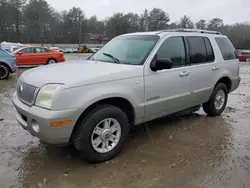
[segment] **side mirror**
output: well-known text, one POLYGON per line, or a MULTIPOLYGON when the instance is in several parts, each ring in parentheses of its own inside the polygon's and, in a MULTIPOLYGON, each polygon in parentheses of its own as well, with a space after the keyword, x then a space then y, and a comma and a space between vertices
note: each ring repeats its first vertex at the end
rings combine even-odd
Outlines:
POLYGON ((20 51, 16 53, 19 55, 22 55, 22 52, 20 51))
POLYGON ((171 69, 172 67, 172 61, 168 58, 160 58, 155 61, 151 62, 151 63, 150 67, 152 71, 155 71, 167 69, 171 69))

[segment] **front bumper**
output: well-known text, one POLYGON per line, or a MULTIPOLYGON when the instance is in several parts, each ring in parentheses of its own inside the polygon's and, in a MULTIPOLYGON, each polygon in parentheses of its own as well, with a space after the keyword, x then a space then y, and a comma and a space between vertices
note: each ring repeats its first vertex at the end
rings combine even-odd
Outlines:
POLYGON ((17 120, 21 125, 24 129, 31 133, 33 136, 37 137, 43 141, 50 144, 68 144, 70 140, 71 134, 76 123, 82 112, 82 109, 75 109, 56 111, 52 111, 48 110, 38 107, 34 106, 30 107, 21 102, 17 96, 15 91, 12 101, 14 106, 14 113, 17 120), (51 127, 51 122, 57 122, 64 121, 66 120, 70 120, 72 121, 70 125, 57 127, 51 127), (34 125, 39 127, 39 131, 34 130, 34 125))

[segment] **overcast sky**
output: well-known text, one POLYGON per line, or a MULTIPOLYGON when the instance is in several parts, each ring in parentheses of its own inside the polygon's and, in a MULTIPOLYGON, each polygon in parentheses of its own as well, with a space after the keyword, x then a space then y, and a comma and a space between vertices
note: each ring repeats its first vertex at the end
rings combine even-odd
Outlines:
POLYGON ((126 13, 131 12, 141 14, 144 9, 160 8, 169 13, 171 21, 177 21, 185 14, 191 17, 192 21, 196 21, 200 19, 204 19, 208 20, 215 17, 219 17, 223 19, 225 23, 230 24, 238 22, 250 22, 250 0, 68 0, 47 0, 48 3, 58 10, 63 10, 68 9, 74 6, 79 7, 83 9, 87 17, 89 17, 93 15, 97 15, 98 19, 104 19, 111 16, 116 12, 122 12, 126 13))

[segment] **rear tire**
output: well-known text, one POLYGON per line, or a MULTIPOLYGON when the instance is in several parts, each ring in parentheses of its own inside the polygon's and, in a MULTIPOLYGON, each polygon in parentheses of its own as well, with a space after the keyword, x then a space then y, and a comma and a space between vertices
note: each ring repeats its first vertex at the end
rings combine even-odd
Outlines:
POLYGON ((0 63, 0 80, 7 79, 9 77, 10 73, 9 67, 7 65, 0 63))
POLYGON ((79 150, 82 157, 90 162, 97 163, 103 162, 111 159, 118 155, 122 149, 129 132, 129 126, 128 119, 125 113, 119 108, 115 106, 111 105, 101 105, 91 111, 88 115, 83 118, 78 122, 74 131, 72 135, 72 140, 73 144, 77 150, 79 150))
POLYGON ((54 64, 58 62, 56 60, 51 58, 52 59, 48 59, 47 64, 54 64))
POLYGON ((227 86, 223 83, 218 83, 215 87, 215 88, 208 102, 207 102, 203 104, 203 108, 206 114, 210 116, 217 116, 221 115, 221 114, 224 110, 226 106, 228 98, 228 90, 227 86))
POLYGON ((246 60, 246 62, 250 62, 250 58, 246 58, 245 62, 246 60))

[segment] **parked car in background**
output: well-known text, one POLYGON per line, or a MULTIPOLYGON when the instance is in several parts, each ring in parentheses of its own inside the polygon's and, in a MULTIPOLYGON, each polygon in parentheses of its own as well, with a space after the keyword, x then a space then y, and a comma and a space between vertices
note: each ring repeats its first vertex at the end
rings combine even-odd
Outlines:
POLYGON ((72 50, 69 48, 64 48, 64 53, 72 53, 72 50))
POLYGON ((80 47, 79 47, 77 51, 80 53, 93 53, 93 51, 85 45, 84 45, 80 47))
POLYGON ((241 61, 250 62, 250 52, 241 52, 239 56, 238 54, 239 61, 241 61))
POLYGON ((100 162, 112 159, 121 151, 128 136, 130 127, 186 109, 197 110, 202 106, 206 114, 210 116, 218 116, 223 112, 227 104, 229 93, 237 89, 240 83, 239 64, 233 45, 227 37, 217 32, 194 30, 172 30, 168 31, 162 31, 126 34, 113 39, 85 61, 65 64, 62 66, 56 65, 33 69, 23 73, 18 80, 16 90, 13 95, 13 100, 15 117, 22 127, 33 135, 50 144, 67 144, 72 143, 84 158, 92 162, 100 162))
POLYGON ((76 53, 77 51, 77 49, 71 48, 65 48, 64 51, 64 53, 76 53))
POLYGON ((16 59, 14 55, 2 49, 0 49, 0 80, 6 79, 8 78, 10 74, 15 73, 17 69, 16 64, 16 59))
POLYGON ((28 47, 26 46, 11 46, 10 51, 11 52, 15 51, 24 47, 28 47))
POLYGON ((58 52, 64 52, 64 49, 63 49, 56 47, 50 47, 50 49, 58 52))
POLYGON ((0 43, 0 48, 5 50, 9 52, 13 52, 15 50, 19 48, 26 47, 27 45, 22 44, 18 43, 8 42, 3 41, 5 42, 0 43))
POLYGON ((101 48, 89 48, 91 49, 93 53, 95 53, 101 48))
POLYGON ((58 63, 63 62, 65 61, 64 54, 61 52, 54 51, 50 49, 43 47, 26 47, 17 50, 13 52, 16 58, 16 62, 17 66, 36 65, 41 65, 58 63))

